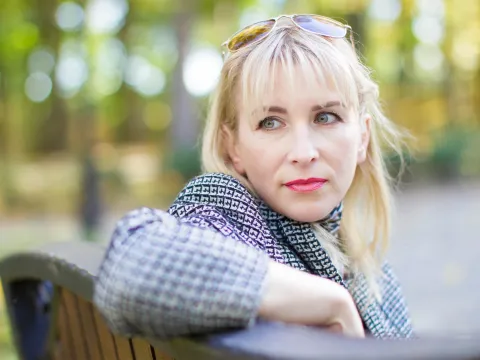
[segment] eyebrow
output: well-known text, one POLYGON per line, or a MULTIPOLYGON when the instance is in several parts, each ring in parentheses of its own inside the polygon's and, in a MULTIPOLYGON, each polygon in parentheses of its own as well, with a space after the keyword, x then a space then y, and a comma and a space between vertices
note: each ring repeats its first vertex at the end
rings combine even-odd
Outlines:
MULTIPOLYGON (((331 101, 329 102, 328 102, 323 105, 314 105, 311 109, 312 113, 314 111, 322 110, 326 108, 337 106, 339 106, 346 107, 339 101, 331 101)), ((270 107, 264 107, 264 110, 270 112, 283 114, 287 114, 288 113, 287 109, 277 106, 272 106, 270 107)))

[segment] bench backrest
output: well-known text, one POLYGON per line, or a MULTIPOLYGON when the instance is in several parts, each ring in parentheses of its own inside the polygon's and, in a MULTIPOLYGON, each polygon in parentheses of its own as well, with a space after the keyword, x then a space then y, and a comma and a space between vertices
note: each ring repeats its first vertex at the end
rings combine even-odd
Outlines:
POLYGON ((170 360, 175 359, 151 344, 145 338, 126 338, 112 333, 99 313, 92 304, 93 286, 93 279, 103 252, 100 247, 93 250, 89 245, 72 244, 72 249, 68 249, 66 244, 58 244, 45 251, 34 251, 30 253, 18 254, 0 263, 0 273, 3 291, 18 355, 21 359, 96 360, 170 360), (86 261, 79 260, 81 267, 67 260, 76 253, 86 261))
POLYGON ((469 339, 430 338, 408 341, 365 339, 360 341, 343 337, 315 328, 258 321, 253 327, 187 338, 173 339, 165 342, 139 338, 127 338, 113 334, 92 304, 94 280, 105 251, 97 245, 82 243, 47 244, 40 249, 13 255, 0 261, 0 274, 16 348, 21 359, 28 360, 56 359, 61 360, 138 360, 229 359, 234 360, 273 359, 289 359, 302 360, 324 358, 372 359, 376 358, 403 359, 480 359, 480 342, 473 336, 469 339))

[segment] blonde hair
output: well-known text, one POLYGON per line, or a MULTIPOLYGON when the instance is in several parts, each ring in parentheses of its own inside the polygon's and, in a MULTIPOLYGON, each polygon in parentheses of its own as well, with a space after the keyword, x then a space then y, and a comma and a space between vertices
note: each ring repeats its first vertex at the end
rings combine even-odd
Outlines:
POLYGON ((225 61, 216 91, 213 95, 209 116, 204 131, 202 149, 202 163, 204 172, 219 172, 233 175, 254 192, 246 178, 237 173, 229 161, 222 126, 226 126, 234 132, 236 128, 238 99, 244 104, 256 109, 262 106, 263 94, 273 91, 275 84, 275 73, 280 68, 291 82, 301 72, 307 80, 316 81, 336 90, 343 97, 342 101, 356 110, 359 116, 370 114, 370 138, 365 162, 357 166, 353 181, 344 200, 344 210, 338 240, 317 224, 312 224, 313 229, 336 265, 347 265, 352 274, 366 277, 373 295, 379 297, 377 279, 385 252, 388 247, 391 223, 390 217, 392 204, 390 179, 382 155, 384 151, 397 153, 402 160, 403 133, 383 114, 380 106, 378 86, 371 78, 368 70, 361 62, 347 39, 329 39, 291 27, 278 27, 259 43, 243 48, 232 54, 225 61))

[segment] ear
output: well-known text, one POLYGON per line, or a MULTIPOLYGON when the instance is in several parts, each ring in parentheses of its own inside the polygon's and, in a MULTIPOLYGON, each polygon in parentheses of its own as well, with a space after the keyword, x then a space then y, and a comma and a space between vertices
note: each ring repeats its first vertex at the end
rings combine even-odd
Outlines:
POLYGON ((235 135, 232 130, 223 124, 221 129, 224 139, 224 143, 228 157, 236 172, 242 175, 244 174, 245 170, 242 164, 241 158, 238 149, 238 144, 235 135))
POLYGON ((357 164, 359 164, 363 163, 366 159, 367 155, 367 151, 370 139, 370 134, 371 118, 370 114, 366 114, 360 119, 361 125, 361 135, 360 144, 358 149, 357 160, 357 164))

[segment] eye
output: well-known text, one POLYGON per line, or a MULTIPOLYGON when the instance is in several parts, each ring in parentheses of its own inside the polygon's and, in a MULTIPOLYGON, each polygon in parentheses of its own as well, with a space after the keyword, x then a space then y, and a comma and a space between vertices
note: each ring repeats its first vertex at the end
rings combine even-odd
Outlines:
POLYGON ((276 119, 271 117, 267 117, 259 122, 258 128, 261 129, 270 130, 274 130, 282 126, 281 122, 280 121, 276 119))
POLYGON ((320 113, 316 115, 315 120, 317 123, 324 124, 330 124, 341 120, 339 116, 337 114, 333 113, 320 113))

